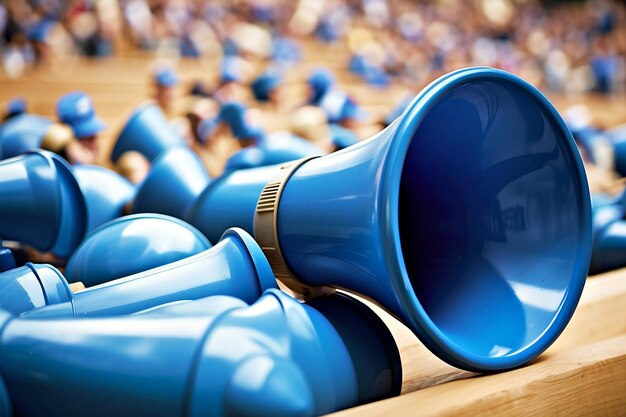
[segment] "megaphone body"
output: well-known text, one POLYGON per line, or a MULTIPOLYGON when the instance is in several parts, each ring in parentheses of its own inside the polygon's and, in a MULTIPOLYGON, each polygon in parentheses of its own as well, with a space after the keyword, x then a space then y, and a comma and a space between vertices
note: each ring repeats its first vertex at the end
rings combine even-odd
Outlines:
POLYGON ((87 210, 85 201, 79 186, 68 165, 63 159, 49 152, 40 151, 30 153, 0 162, 0 239, 15 241, 28 244, 41 251, 48 251, 60 257, 68 257, 83 239, 87 225, 87 210))
POLYGON ((88 236, 75 251, 68 261, 64 273, 69 282, 81 282, 88 287, 104 283, 186 258, 211 248, 210 242, 194 227, 176 218, 157 214, 137 214, 119 218, 103 225, 88 236))
POLYGON ((88 218, 87 232, 91 232, 102 224, 122 216, 126 205, 133 200, 135 193, 135 187, 125 178, 113 171, 103 167, 92 165, 77 165, 72 169, 87 204, 88 218))
POLYGON ((201 160, 192 150, 185 146, 179 146, 165 150, 154 162, 150 171, 138 189, 132 208, 132 213, 159 213, 181 218, 185 210, 198 196, 206 187, 211 180, 201 160))
POLYGON ((319 147, 306 140, 287 132, 277 132, 260 139, 258 144, 241 150, 232 155, 226 163, 225 168, 226 171, 271 165, 282 163, 308 157, 321 155, 323 152, 319 147))
POLYGON ((116 162, 122 154, 128 151, 136 151, 144 155, 148 160, 152 161, 164 150, 174 146, 184 146, 185 144, 182 138, 175 132, 158 106, 152 103, 147 103, 138 107, 127 122, 118 137, 111 154, 111 161, 116 162))
POLYGON ((589 273, 596 274, 619 268, 626 266, 626 222, 624 219, 624 214, 626 207, 624 205, 624 194, 616 198, 610 198, 602 196, 596 196, 592 199, 593 205, 593 218, 592 222, 593 240, 593 247, 589 273))
POLYGON ((46 132, 53 122, 45 117, 25 113, 14 117, 1 125, 0 130, 0 139, 3 158, 11 158, 39 148, 46 132))
POLYGON ((626 125, 607 130, 604 133, 609 140, 612 144, 614 149, 615 165, 615 169, 622 177, 626 176, 626 125))
POLYGON ((278 290, 269 290, 252 307, 229 297, 211 297, 196 307, 185 305, 185 314, 177 312, 181 306, 171 306, 131 317, 72 320, 13 319, 3 311, 1 317, 0 368, 16 413, 22 416, 169 416, 307 416, 323 414, 399 393, 401 380, 398 351, 389 332, 375 315, 354 300, 336 295, 318 302, 316 308, 324 309, 327 319, 314 308, 300 303, 278 290), (358 326, 345 326, 345 319, 350 320, 358 326))
POLYGON ((16 315, 21 314, 25 317, 66 317, 107 316, 129 314, 159 305, 182 300, 193 300, 214 295, 227 295, 236 297, 248 302, 253 302, 260 296, 263 290, 276 287, 276 281, 268 264, 260 249, 251 237, 241 230, 230 229, 216 246, 193 256, 136 274, 92 287, 80 292, 72 293, 66 280, 60 272, 50 265, 30 265, 0 274, 0 283, 5 288, 11 289, 0 294, 0 307, 16 315))
POLYGON ((375 137, 330 155, 273 168, 251 169, 229 174, 212 182, 186 214, 191 224, 211 219, 203 231, 211 241, 218 230, 235 225, 253 231, 279 279, 306 297, 316 293, 319 286, 346 288, 374 299, 410 327, 433 352, 452 365, 474 371, 492 371, 518 367, 540 354, 556 339, 569 320, 579 300, 589 264, 591 244, 591 212, 585 172, 573 139, 557 111, 537 89, 510 73, 488 68, 470 68, 442 76, 419 94, 399 119, 375 137), (234 207, 238 208, 221 217, 224 207, 234 207))

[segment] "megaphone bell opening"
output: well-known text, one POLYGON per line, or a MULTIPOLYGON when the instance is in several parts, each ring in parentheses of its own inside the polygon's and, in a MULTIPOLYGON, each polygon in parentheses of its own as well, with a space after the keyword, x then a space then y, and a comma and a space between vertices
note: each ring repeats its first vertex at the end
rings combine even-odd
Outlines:
POLYGON ((581 241, 588 242, 589 212, 588 191, 581 164, 566 127, 552 106, 538 91, 508 73, 503 76, 449 83, 424 104, 415 101, 397 132, 413 131, 406 153, 400 178, 398 208, 398 229, 405 269, 415 296, 411 327, 422 329, 448 360, 464 368, 497 369, 510 366, 522 356, 529 358, 541 353, 558 335, 575 307, 584 281, 589 258, 581 241))

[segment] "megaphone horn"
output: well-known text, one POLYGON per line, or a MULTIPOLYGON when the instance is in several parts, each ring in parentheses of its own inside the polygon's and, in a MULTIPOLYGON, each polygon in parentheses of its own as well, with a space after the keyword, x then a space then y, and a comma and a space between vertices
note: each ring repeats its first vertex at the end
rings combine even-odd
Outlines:
POLYGON ((210 297, 189 312, 190 302, 183 316, 177 311, 180 305, 170 306, 137 316, 75 320, 49 319, 43 320, 11 318, 6 312, 0 311, 0 370, 16 413, 25 416, 142 416, 165 415, 174 417, 227 416, 310 416, 324 414, 399 393, 401 384, 400 358, 390 333, 376 315, 354 300, 337 295, 318 301, 315 307, 304 305, 276 289, 270 289, 251 306, 228 297, 210 297))
POLYGON ((125 206, 131 201, 135 195, 135 187, 125 178, 113 171, 103 167, 92 165, 78 165, 73 168, 73 173, 80 187, 86 202, 88 211, 88 221, 87 232, 91 232, 101 225, 114 219, 121 217, 124 213, 125 206))
POLYGON ((133 213, 151 212, 170 215, 175 217, 182 218, 186 208, 194 201, 210 182, 210 178, 201 160, 193 151, 186 147, 180 146, 166 150, 155 160, 151 169, 147 176, 139 187, 132 208, 133 213))
POLYGON ((253 231, 279 278, 306 297, 319 292, 316 288, 325 286, 349 289, 373 299, 404 322, 438 356, 454 366, 477 372, 502 370, 520 366, 540 354, 556 339, 569 320, 579 300, 588 269, 591 250, 591 212, 588 187, 582 162, 570 133, 555 108, 537 89, 509 72, 489 68, 466 68, 439 78, 421 92, 394 123, 374 137, 333 154, 272 169, 252 169, 231 173, 209 185, 187 213, 187 219, 212 240, 219 230, 236 225, 253 231))
POLYGON ((68 257, 83 239, 87 224, 87 212, 85 200, 68 164, 61 158, 49 152, 39 151, 30 153, 0 162, 0 239, 15 241, 28 244, 41 251, 48 251, 60 257, 68 257))
POLYGON ((105 224, 91 233, 75 251, 68 261, 64 273, 70 283, 80 282, 89 287, 141 272, 183 259, 211 248, 211 243, 195 228, 183 221, 172 217, 158 214, 147 213, 121 217, 105 224))
POLYGON ((155 159, 161 152, 173 146, 185 145, 183 140, 172 128, 163 113, 157 105, 152 103, 145 103, 137 108, 129 119, 119 135, 111 154, 111 160, 115 163, 124 152, 131 151, 136 151, 142 154, 151 161, 155 159))
MULTIPOLYGON (((267 289, 276 287, 276 280, 261 250, 252 237, 242 230, 234 228, 227 231, 221 240, 213 247, 190 257, 139 273, 88 288, 75 294, 70 291, 66 279, 50 265, 36 265, 40 277, 42 268, 47 275, 54 276, 55 291, 62 293, 57 288, 63 287, 65 299, 59 299, 52 303, 52 297, 47 298, 47 305, 31 310, 22 299, 9 298, 9 294, 0 293, 0 307, 12 306, 11 312, 26 317, 64 317, 107 316, 129 314, 159 305, 182 300, 193 300, 214 295, 225 295, 237 297, 247 302, 253 302, 267 289)), ((48 291, 44 287, 32 289, 28 286, 27 293, 44 293, 47 297, 48 291)), ((12 278, 13 286, 22 286, 26 280, 22 278, 16 283, 15 277, 7 277, 12 278)), ((6 272, 0 275, 0 283, 5 281, 6 272)))

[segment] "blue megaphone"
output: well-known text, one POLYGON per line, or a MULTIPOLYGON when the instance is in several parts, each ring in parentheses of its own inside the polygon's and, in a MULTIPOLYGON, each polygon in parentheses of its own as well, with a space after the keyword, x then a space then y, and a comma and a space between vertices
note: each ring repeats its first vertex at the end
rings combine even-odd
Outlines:
POLYGON ((346 288, 374 299, 410 327, 428 348, 451 365, 478 372, 503 370, 520 366, 540 354, 556 339, 569 320, 582 293, 591 254, 591 212, 589 192, 582 161, 569 130, 553 106, 537 89, 509 72, 488 68, 468 68, 443 76, 424 89, 394 123, 374 137, 327 156, 286 164, 281 167, 243 170, 215 179, 187 212, 187 219, 213 241, 223 229, 235 225, 253 232, 273 268, 276 277, 306 298, 316 294, 322 286, 346 288))
POLYGON ((122 154, 128 151, 136 151, 144 155, 148 160, 152 161, 164 150, 174 146, 181 145, 185 146, 183 139, 174 131, 161 110, 156 104, 150 103, 145 103, 136 109, 120 133, 112 151, 111 160, 115 163, 122 154))
POLYGON ((49 152, 39 151, 29 153, 0 162, 0 239, 15 241, 30 245, 39 250, 49 252, 63 258, 68 257, 83 239, 87 225, 87 209, 83 195, 69 165, 61 158, 49 152))
POLYGON ((151 170, 138 188, 132 208, 133 213, 151 212, 165 214, 180 218, 183 216, 185 210, 198 196, 206 187, 210 181, 209 175, 200 158, 188 147, 179 146, 167 150, 154 160, 151 170))
POLYGON ((125 208, 127 204, 132 201, 135 195, 135 187, 125 178, 112 170, 102 167, 94 165, 77 165, 72 169, 87 204, 88 220, 87 232, 91 232, 102 224, 122 216, 125 208))
POLYGON ((229 297, 211 297, 197 306, 192 303, 169 306, 136 316, 74 320, 52 319, 42 320, 12 318, 6 311, 0 314, 0 370, 16 415, 28 417, 45 416, 105 416, 136 417, 161 415, 173 417, 228 416, 311 416, 324 414, 400 393, 401 380, 400 357, 392 337, 379 318, 362 304, 344 295, 334 295, 317 301, 314 307, 302 304, 278 290, 269 290, 251 306, 229 297))
POLYGON ((43 139, 48 129, 54 123, 50 120, 40 116, 24 113, 11 118, 0 126, 0 140, 3 158, 11 158, 36 149, 40 148, 43 139))
POLYGON ((70 258, 65 269, 64 274, 69 282, 81 282, 88 287, 104 283, 186 258, 208 249, 212 246, 200 232, 189 224, 175 218, 158 214, 137 214, 119 218, 103 225, 86 237, 70 258))
POLYGON ((624 216, 626 208, 624 205, 624 195, 612 199, 604 196, 598 196, 596 194, 592 200, 593 204, 593 219, 592 223, 593 237, 593 247, 589 273, 596 274, 619 268, 626 266, 626 223, 624 216))
POLYGON ((3 381, 0 376, 0 417, 12 417, 13 413, 9 396, 3 381))
POLYGON ((615 164, 615 169, 622 177, 626 176, 626 125, 624 126, 619 126, 615 128, 605 131, 604 133, 613 146, 614 150, 615 164))
POLYGON ((155 268, 72 293, 65 278, 53 266, 26 264, 30 271, 21 270, 10 275, 11 271, 0 274, 0 280, 6 288, 18 288, 14 293, 27 293, 20 298, 11 297, 8 293, 0 293, 0 308, 27 317, 62 317, 107 316, 129 314, 162 304, 184 300, 193 300, 214 295, 227 295, 236 297, 248 302, 254 302, 266 288, 276 288, 276 281, 265 257, 253 238, 240 229, 233 228, 228 230, 214 247, 192 256, 155 268), (37 287, 32 278, 34 270, 36 279, 43 276, 46 280, 37 287), (32 309, 37 297, 45 300, 32 309), (56 298, 49 295, 50 287, 54 292, 56 298))

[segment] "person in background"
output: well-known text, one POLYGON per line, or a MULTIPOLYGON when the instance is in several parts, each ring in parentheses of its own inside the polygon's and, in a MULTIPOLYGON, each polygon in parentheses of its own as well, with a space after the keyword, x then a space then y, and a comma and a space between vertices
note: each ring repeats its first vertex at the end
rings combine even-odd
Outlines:
POLYGON ((154 99, 166 116, 171 116, 174 108, 174 95, 176 86, 179 84, 179 79, 175 71, 169 67, 161 67, 154 72, 153 77, 154 99))
POLYGON ((72 130, 76 140, 67 145, 65 150, 66 158, 72 165, 85 164, 94 164, 98 156, 99 146, 99 135, 106 126, 103 121, 98 118, 93 107, 90 97, 86 94, 82 92, 72 92, 63 96, 58 100, 56 108, 59 121, 68 125, 72 130))
POLYGON ((27 112, 27 107, 26 102, 23 98, 19 97, 11 100, 7 103, 7 107, 6 112, 2 120, 4 122, 14 117, 27 112))

